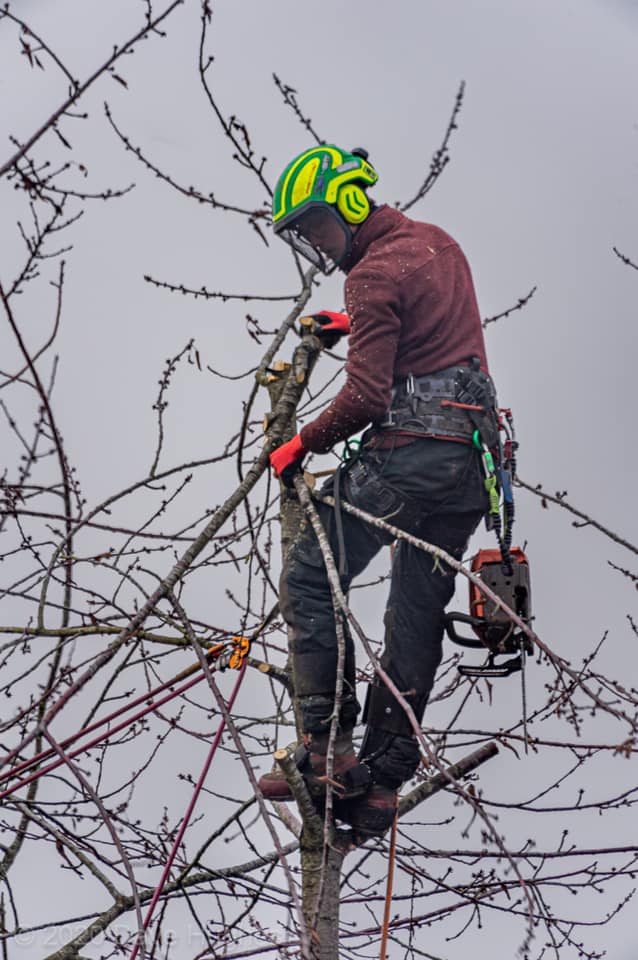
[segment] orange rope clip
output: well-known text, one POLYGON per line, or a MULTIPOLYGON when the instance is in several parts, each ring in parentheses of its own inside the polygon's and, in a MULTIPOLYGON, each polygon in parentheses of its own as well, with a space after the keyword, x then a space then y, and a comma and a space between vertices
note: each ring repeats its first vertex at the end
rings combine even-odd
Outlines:
POLYGON ((248 638, 240 636, 236 636, 232 638, 232 642, 235 648, 232 653, 229 660, 228 665, 230 668, 239 670, 243 664, 244 660, 248 654, 250 649, 250 641, 248 638))

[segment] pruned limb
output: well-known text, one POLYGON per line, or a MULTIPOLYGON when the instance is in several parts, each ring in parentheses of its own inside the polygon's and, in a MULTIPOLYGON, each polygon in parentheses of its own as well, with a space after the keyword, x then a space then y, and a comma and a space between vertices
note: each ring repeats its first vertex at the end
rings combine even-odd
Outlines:
POLYGON ((399 804, 399 817, 403 817, 421 803, 443 789, 450 786, 450 780, 457 780, 465 776, 484 763, 498 754, 499 750, 496 743, 490 742, 460 760, 456 763, 446 768, 445 773, 440 772, 420 784, 402 798, 399 804))
POLYGON ((299 808, 303 821, 303 843, 307 846, 321 845, 323 836, 323 825, 308 791, 304 780, 294 760, 294 753, 288 748, 282 748, 275 751, 273 755, 275 760, 280 767, 290 787, 299 808))
POLYGON ((248 666, 257 670, 264 675, 276 680, 284 686, 289 693, 292 691, 292 683, 290 675, 287 670, 272 663, 263 661, 249 656, 246 661, 248 666))

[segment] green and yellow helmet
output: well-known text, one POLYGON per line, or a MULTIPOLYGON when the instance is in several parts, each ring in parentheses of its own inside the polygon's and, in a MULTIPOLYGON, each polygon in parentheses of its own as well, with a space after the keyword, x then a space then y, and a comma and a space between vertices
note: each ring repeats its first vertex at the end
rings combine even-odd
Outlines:
POLYGON ((272 221, 274 232, 325 273, 330 273, 343 261, 350 249, 352 238, 351 225, 360 225, 370 213, 370 203, 364 189, 378 182, 378 174, 367 161, 367 152, 359 147, 349 152, 332 145, 320 145, 304 152, 291 161, 280 176, 274 192, 272 221))

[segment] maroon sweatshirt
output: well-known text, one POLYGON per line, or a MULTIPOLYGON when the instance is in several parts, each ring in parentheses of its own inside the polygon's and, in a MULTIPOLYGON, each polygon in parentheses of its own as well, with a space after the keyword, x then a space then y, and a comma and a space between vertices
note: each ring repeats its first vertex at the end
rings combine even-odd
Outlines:
POLYGON ((482 327, 469 266, 458 244, 438 226, 412 220, 393 208, 383 205, 375 209, 355 234, 351 254, 346 262, 345 305, 351 324, 345 383, 329 406, 313 421, 301 429, 301 441, 307 450, 318 453, 327 452, 333 445, 381 418, 390 405, 392 385, 411 374, 419 376, 438 371, 478 355, 485 372, 487 367, 482 327))

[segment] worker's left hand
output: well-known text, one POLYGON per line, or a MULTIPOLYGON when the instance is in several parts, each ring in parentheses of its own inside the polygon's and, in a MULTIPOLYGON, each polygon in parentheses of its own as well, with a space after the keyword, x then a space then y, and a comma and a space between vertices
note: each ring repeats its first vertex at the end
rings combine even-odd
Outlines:
POLYGON ((293 482, 295 473, 301 470, 301 465, 303 458, 307 452, 303 445, 299 433, 289 441, 282 445, 270 454, 270 461, 275 473, 286 487, 291 488, 294 484, 293 482))
POLYGON ((342 336, 347 336, 350 332, 350 321, 347 314, 328 311, 322 311, 312 315, 317 328, 315 332, 327 349, 330 349, 337 343, 342 336))

